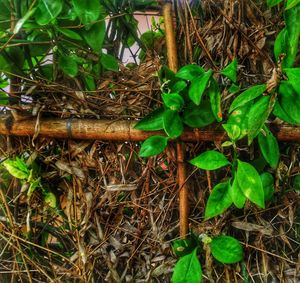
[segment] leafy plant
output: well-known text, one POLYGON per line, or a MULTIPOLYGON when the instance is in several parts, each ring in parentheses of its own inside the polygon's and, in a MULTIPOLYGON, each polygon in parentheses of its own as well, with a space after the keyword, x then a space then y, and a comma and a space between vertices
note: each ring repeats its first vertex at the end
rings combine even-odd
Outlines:
MULTIPOLYGON (((237 94, 228 109, 228 116, 222 125, 229 139, 222 144, 223 149, 230 148, 231 154, 210 150, 202 153, 191 160, 191 164, 203 170, 221 170, 225 167, 227 171, 226 179, 215 185, 208 198, 205 210, 205 220, 215 217, 223 213, 233 205, 239 209, 243 208, 247 200, 263 209, 268 201, 272 200, 274 192, 274 179, 271 173, 255 168, 254 163, 245 161, 241 155, 238 145, 240 140, 247 136, 249 146, 257 142, 259 148, 263 158, 273 171, 277 169, 280 157, 280 149, 276 138, 268 127, 268 119, 275 116, 288 123, 296 125, 300 125, 300 89, 299 85, 300 69, 294 66, 298 50, 300 31, 300 1, 267 0, 267 4, 272 7, 284 2, 284 12, 285 28, 277 35, 274 46, 274 55, 277 65, 270 80, 253 86, 248 86, 241 91, 237 84, 238 78, 238 63, 236 57, 224 68, 217 73, 212 70, 204 70, 200 65, 185 65, 176 74, 163 67, 160 73, 163 106, 150 114, 136 124, 137 129, 148 131, 164 129, 166 136, 153 136, 147 139, 142 145, 140 153, 141 158, 160 154, 167 147, 167 141, 179 139, 183 131, 183 125, 193 128, 200 128, 222 120, 221 99, 221 91, 224 86, 218 86, 217 79, 219 75, 226 77, 230 84, 225 86, 230 93, 237 94), (156 139, 161 142, 154 142, 156 139)), ((183 282, 199 282, 201 277, 201 268, 197 255, 200 250, 201 242, 188 240, 174 241, 175 252, 180 258, 175 267, 172 279, 174 283, 183 282)), ((218 236, 208 240, 213 257, 225 264, 235 263, 243 259, 243 252, 239 242, 234 238, 226 236, 218 236)), ((295 178, 294 187, 298 189, 298 178, 295 178)))

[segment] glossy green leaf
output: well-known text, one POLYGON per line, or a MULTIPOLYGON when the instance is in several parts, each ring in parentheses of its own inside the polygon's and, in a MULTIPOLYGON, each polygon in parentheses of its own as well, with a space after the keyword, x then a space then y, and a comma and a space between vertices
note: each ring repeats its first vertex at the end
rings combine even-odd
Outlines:
POLYGON ((237 108, 232 112, 227 120, 227 124, 230 124, 238 126, 240 129, 240 136, 237 138, 240 139, 244 137, 248 134, 248 115, 251 108, 253 104, 253 101, 250 101, 250 102, 242 106, 237 108))
POLYGON ((299 124, 300 122, 300 110, 299 112, 300 106, 300 92, 298 95, 295 90, 292 84, 286 81, 282 81, 280 84, 279 89, 279 96, 278 98, 281 106, 285 113, 294 121, 299 124))
POLYGON ((189 88, 189 96, 192 101, 197 105, 199 105, 201 102, 202 96, 206 88, 210 78, 212 74, 212 70, 208 70, 208 71, 199 77, 198 77, 193 80, 192 80, 191 84, 189 88))
POLYGON ((223 182, 225 183, 220 183, 214 187, 208 199, 205 210, 205 218, 206 220, 221 214, 231 206, 232 202, 231 196, 229 192, 229 186, 230 186, 229 182, 223 182))
POLYGON ((206 126, 209 125, 215 121, 215 119, 211 109, 211 106, 209 101, 203 100, 199 106, 198 106, 191 102, 184 110, 183 115, 183 122, 187 125, 192 128, 201 128, 206 126))
POLYGON ((228 136, 232 141, 237 141, 241 134, 241 131, 238 125, 232 124, 224 124, 222 125, 226 132, 228 136))
POLYGON ((282 2, 284 0, 267 0, 267 5, 270 7, 272 7, 282 2))
MULTIPOLYGON (((300 97, 300 86, 299 82, 300 74, 300 68, 285 68, 284 71, 287 75, 289 79, 289 81, 288 81, 292 86, 294 89, 298 94, 300 97)), ((282 82, 283 84, 286 82, 282 82)))
POLYGON ((218 84, 214 78, 212 78, 210 82, 210 85, 208 89, 208 94, 210 99, 211 109, 215 118, 219 123, 222 119, 221 98, 221 93, 218 84))
POLYGON ((172 110, 166 109, 163 115, 163 123, 164 129, 167 134, 170 138, 174 138, 178 137, 182 134, 183 130, 183 124, 178 112, 172 110))
POLYGON ((279 148, 277 140, 272 133, 267 127, 266 124, 263 128, 263 132, 258 133, 258 143, 263 156, 273 169, 276 169, 278 164, 280 155, 279 148))
MULTIPOLYGON (((282 60, 286 61, 287 54, 290 54, 288 42, 289 41, 288 36, 288 32, 286 28, 285 28, 280 31, 275 40, 274 47, 274 55, 277 62, 281 54, 285 54, 285 58, 282 60)), ((291 66, 293 62, 291 63, 283 62, 284 65, 282 66, 287 67, 287 63, 290 67, 291 66)))
POLYGON ((61 13, 63 6, 63 0, 40 0, 37 9, 35 13, 36 22, 40 25, 46 25, 48 24, 53 20, 61 13))
POLYGON ((197 65, 191 64, 190 65, 186 65, 184 66, 176 73, 176 77, 182 79, 191 81, 203 75, 205 72, 203 68, 197 65))
POLYGON ((82 33, 83 37, 88 45, 92 48, 94 52, 99 53, 102 49, 105 36, 106 32, 105 23, 105 21, 103 20, 92 25, 90 29, 88 30, 84 30, 82 33))
POLYGON ((260 176, 264 192, 264 197, 265 201, 269 201, 272 200, 275 191, 274 186, 274 179, 273 177, 270 173, 266 172, 265 172, 260 175, 260 176))
POLYGON ((69 56, 68 57, 66 56, 61 55, 59 58, 58 64, 61 70, 67 75, 71 77, 75 77, 77 75, 78 71, 78 66, 76 61, 73 57, 69 56))
POLYGON ((237 78, 237 71, 238 63, 236 58, 234 58, 232 62, 224 68, 221 72, 221 74, 225 76, 231 80, 231 81, 236 82, 237 78))
POLYGON ((191 253, 184 256, 179 259, 175 266, 174 271, 172 277, 172 283, 200 283, 202 280, 202 271, 200 263, 197 256, 197 248, 191 252, 191 253))
POLYGON ((163 115, 165 110, 164 107, 162 107, 155 110, 146 116, 134 126, 135 129, 147 131, 152 131, 159 130, 163 129, 163 115))
POLYGON ((181 95, 177 93, 163 93, 162 96, 163 101, 164 105, 172 110, 179 110, 183 107, 184 103, 184 101, 181 95))
POLYGON ((300 3, 300 0, 287 0, 286 7, 285 8, 286 10, 290 9, 294 7, 298 4, 300 3))
POLYGON ((238 166, 236 176, 237 181, 239 186, 243 193, 250 201, 254 203, 258 206, 262 208, 265 208, 264 199, 264 193, 261 180, 259 175, 255 168, 250 164, 249 163, 238 160, 238 166))
POLYGON ((220 236, 213 238, 211 243, 210 244, 212 254, 215 259, 216 259, 220 262, 226 264, 231 264, 236 263, 242 260, 244 255, 243 254, 243 249, 239 241, 232 237, 228 236, 220 236))
POLYGON ((57 28, 58 31, 67 37, 75 40, 80 40, 82 39, 80 35, 72 30, 71 29, 61 28, 57 28))
POLYGON ((72 0, 72 2, 75 12, 81 21, 84 25, 88 25, 98 20, 100 13, 101 9, 100 8, 100 4, 98 0, 72 0))
POLYGON ((263 94, 266 89, 266 85, 265 84, 253 86, 243 92, 237 97, 235 98, 230 107, 229 112, 231 112, 235 109, 244 105, 250 101, 251 101, 263 94))
POLYGON ((203 153, 191 160, 190 163, 201 169, 208 170, 215 170, 222 167, 229 165, 230 165, 230 163, 226 157, 221 153, 213 150, 211 150, 203 153))
POLYGON ((231 197, 232 201, 236 207, 240 209, 244 207, 246 201, 246 197, 242 191, 238 183, 237 179, 236 177, 233 181, 232 185, 229 188, 229 193, 231 197))
POLYGON ((144 141, 141 147, 139 154, 140 157, 145 157, 154 156, 159 154, 163 152, 167 145, 168 139, 168 137, 162 136, 152 136, 150 137, 144 141))
POLYGON ((21 179, 26 179, 28 178, 30 173, 25 163, 21 160, 20 159, 18 160, 20 161, 7 159, 2 163, 6 169, 10 174, 16 178, 21 179), (23 162, 23 167, 22 164, 21 164, 23 162))
POLYGON ((119 66, 118 61, 114 56, 107 54, 102 53, 100 61, 103 67, 107 70, 108 70, 116 72, 119 70, 119 66))
POLYGON ((183 90, 187 87, 187 83, 185 81, 181 80, 179 81, 177 81, 171 88, 171 92, 174 93, 178 93, 183 90))
POLYGON ((269 106, 270 100, 270 96, 264 96, 260 98, 259 99, 251 108, 248 115, 248 144, 250 145, 255 137, 257 136, 268 117, 270 112, 269 106))
POLYGON ((300 123, 298 123, 289 116, 283 109, 279 101, 277 100, 274 106, 273 113, 274 115, 283 121, 284 121, 290 124, 295 125, 300 125, 300 123))

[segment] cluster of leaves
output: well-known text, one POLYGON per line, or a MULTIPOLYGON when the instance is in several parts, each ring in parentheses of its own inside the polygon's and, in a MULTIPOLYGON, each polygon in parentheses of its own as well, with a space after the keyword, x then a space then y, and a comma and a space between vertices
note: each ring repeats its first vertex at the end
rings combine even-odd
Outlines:
POLYGON ((31 162, 30 157, 26 162, 22 159, 17 156, 15 160, 11 159, 5 160, 2 164, 7 171, 8 171, 10 175, 20 180, 22 185, 21 189, 20 194, 26 193, 29 202, 35 190, 39 190, 43 198, 45 205, 53 209, 57 212, 59 212, 57 199, 54 193, 46 186, 42 183, 38 166, 35 162, 31 162))
MULTIPOLYGON (((274 179, 272 173, 259 171, 251 162, 242 161, 238 147, 238 142, 246 137, 250 146, 256 139, 264 160, 269 164, 271 170, 276 170, 280 157, 279 146, 277 140, 269 129, 267 120, 270 116, 277 117, 290 124, 300 125, 300 89, 298 81, 300 77, 300 68, 293 67, 297 56, 300 32, 300 1, 285 1, 284 13, 285 27, 277 36, 274 46, 274 56, 277 62, 277 67, 274 71, 271 79, 265 83, 248 87, 241 93, 237 84, 237 60, 235 59, 225 68, 219 72, 231 82, 227 87, 229 92, 234 93, 240 92, 230 105, 226 121, 221 124, 230 139, 222 144, 223 148, 232 147, 231 161, 221 152, 213 150, 206 151, 190 161, 192 165, 204 170, 214 170, 230 165, 231 176, 214 187, 207 201, 205 212, 205 220, 219 215, 233 205, 240 209, 244 207, 247 200, 261 208, 265 208, 265 203, 273 199, 274 187, 274 179)), ((164 67, 161 72, 163 107, 157 109, 136 124, 136 129, 149 131, 164 130, 166 136, 152 136, 143 143, 140 150, 140 157, 147 157, 159 154, 165 149, 169 140, 178 139, 184 130, 184 125, 194 128, 204 127, 216 121, 221 123, 222 117, 220 89, 212 70, 206 70, 196 65, 188 65, 183 67, 175 74, 164 67)), ((196 248, 179 260, 174 271, 173 282, 198 282, 201 274, 201 269, 196 261, 196 248), (198 274, 197 280, 191 281, 193 276, 186 280, 180 279, 179 273, 184 274, 183 270, 188 274, 198 274)), ((217 246, 225 255, 227 245, 217 246)), ((280 1, 267 1, 270 6, 277 5, 280 1)))
POLYGON ((172 282, 182 282, 197 283, 201 282, 202 276, 202 268, 197 256, 198 252, 202 250, 204 246, 208 246, 211 253, 214 258, 219 262, 225 264, 231 264, 239 262, 243 259, 243 250, 241 245, 238 240, 232 237, 228 236, 219 236, 212 238, 205 235, 198 239, 195 235, 192 235, 191 238, 182 240, 177 240, 173 242, 173 250, 176 255, 180 258, 177 263, 174 270, 172 278, 172 282))
MULTIPOLYGON (((145 51, 145 40, 138 36, 137 22, 134 17, 134 11, 143 11, 155 1, 145 0, 134 1, 124 0, 116 2, 109 0, 90 0, 86 1, 76 0, 46 0, 26 1, 16 1, 2 0, 0 4, 0 41, 3 45, 0 50, 0 77, 6 80, 15 76, 21 77, 42 78, 47 81, 55 81, 60 71, 69 77, 80 79, 86 90, 91 91, 96 90, 96 80, 105 71, 119 71, 118 56, 122 56, 119 48, 125 49, 136 43, 145 51), (118 48, 114 47, 119 42, 118 48), (49 60, 52 56, 53 60, 49 60)), ((0 104, 8 104, 8 99, 2 92, 0 104)))

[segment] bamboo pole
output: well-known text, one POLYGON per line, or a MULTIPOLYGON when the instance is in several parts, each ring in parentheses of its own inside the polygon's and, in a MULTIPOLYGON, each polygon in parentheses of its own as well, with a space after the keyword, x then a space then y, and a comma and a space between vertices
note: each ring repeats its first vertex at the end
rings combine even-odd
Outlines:
MULTIPOLYGON (((176 144, 177 156, 177 167, 179 191, 179 211, 180 237, 185 238, 189 232, 188 215, 189 211, 188 200, 188 187, 186 181, 186 170, 184 160, 184 144, 179 142, 176 144)), ((177 53, 176 40, 173 25, 174 24, 172 16, 172 3, 166 3, 163 8, 163 13, 165 26, 166 42, 168 62, 169 67, 172 71, 177 72, 178 68, 178 62, 177 53)))
MULTIPOLYGON (((163 131, 144 132, 134 128, 136 121, 121 120, 117 121, 107 120, 85 119, 68 119, 50 118, 46 119, 40 118, 38 134, 36 130, 37 119, 29 119, 15 122, 7 115, 0 117, 0 135, 23 136, 33 137, 36 133, 39 137, 62 139, 72 139, 114 141, 143 141, 149 137, 155 135, 164 135, 163 131)), ((194 129, 186 128, 179 140, 185 142, 220 142, 228 139, 227 135, 220 126, 213 126, 203 129, 194 129)), ((270 123, 268 126, 279 141, 292 142, 300 141, 300 127, 281 124, 270 123)))

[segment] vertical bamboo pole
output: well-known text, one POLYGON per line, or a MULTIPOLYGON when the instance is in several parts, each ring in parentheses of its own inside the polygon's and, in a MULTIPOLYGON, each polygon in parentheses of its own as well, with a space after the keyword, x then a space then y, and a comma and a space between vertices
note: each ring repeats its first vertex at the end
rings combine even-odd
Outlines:
MULTIPOLYGON (((186 173, 184 161, 184 144, 177 142, 177 168, 179 191, 179 197, 180 231, 180 237, 185 238, 188 233, 188 227, 189 229, 188 220, 188 188, 186 182, 186 173)), ((172 3, 166 3, 163 8, 163 13, 165 25, 166 40, 167 54, 169 68, 173 71, 176 72, 178 68, 178 64, 176 43, 173 25, 172 10, 172 3)))

